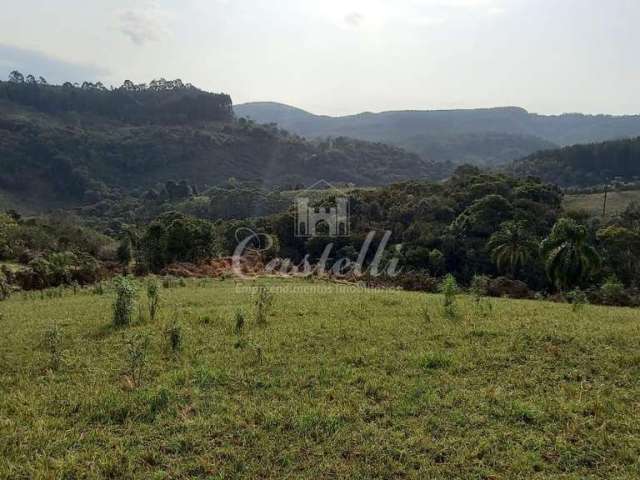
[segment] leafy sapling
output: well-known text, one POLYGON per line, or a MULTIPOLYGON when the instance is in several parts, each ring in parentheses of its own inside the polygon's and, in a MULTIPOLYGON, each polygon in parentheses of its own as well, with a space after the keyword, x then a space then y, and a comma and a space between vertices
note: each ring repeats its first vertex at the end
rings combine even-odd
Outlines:
POLYGON ((155 321, 159 309, 160 301, 160 290, 158 282, 154 279, 150 279, 147 284, 147 298, 148 302, 149 314, 150 321, 155 321))
POLYGON ((50 359, 49 363, 51 370, 57 371, 60 367, 62 360, 62 349, 61 349, 63 337, 62 331, 58 325, 55 324, 45 331, 43 337, 43 346, 49 355, 50 359))
POLYGON ((119 327, 127 326, 132 323, 134 309, 136 304, 137 296, 137 289, 134 283, 126 277, 117 277, 114 281, 116 289, 116 298, 113 307, 113 322, 114 326, 119 327))
POLYGON ((269 315, 273 304, 273 295, 266 286, 260 286, 258 290, 258 294, 256 300, 256 325, 266 325, 268 320, 269 315))
POLYGON ((457 317, 457 302, 456 297, 458 293, 458 286, 455 277, 450 274, 445 277, 440 287, 440 290, 443 295, 443 308, 445 316, 450 319, 453 319, 457 317))

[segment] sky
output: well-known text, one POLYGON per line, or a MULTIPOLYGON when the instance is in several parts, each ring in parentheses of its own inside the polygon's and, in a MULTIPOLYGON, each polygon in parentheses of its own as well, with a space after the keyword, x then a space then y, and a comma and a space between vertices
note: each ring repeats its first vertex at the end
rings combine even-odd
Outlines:
POLYGON ((12 69, 43 76, 51 83, 97 81, 116 86, 128 79, 140 84, 155 78, 180 78, 205 90, 230 94, 235 102, 278 101, 319 114, 342 115, 370 111, 417 109, 421 110, 505 106, 519 106, 536 113, 553 114, 572 112, 620 114, 640 114, 640 0, 127 0, 20 0, 0 0, 0 76, 6 78, 12 69))

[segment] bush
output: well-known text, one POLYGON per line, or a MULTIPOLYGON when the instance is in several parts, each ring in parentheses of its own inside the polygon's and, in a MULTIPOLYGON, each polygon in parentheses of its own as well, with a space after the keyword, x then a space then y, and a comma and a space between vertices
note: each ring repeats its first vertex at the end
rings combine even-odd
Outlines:
POLYGON ((137 297, 137 289, 134 283, 126 277, 118 277, 113 281, 116 288, 116 299, 113 306, 113 324, 117 327, 127 326, 131 323, 137 297))
POLYGON ((612 305, 625 306, 631 303, 630 299, 625 290, 624 286, 615 276, 611 276, 604 282, 599 291, 599 295, 602 303, 606 305, 612 305))
POLYGON ((8 280, 5 275, 1 270, 0 273, 0 302, 9 298, 11 294, 11 288, 9 284, 8 280))
POLYGON ((44 332, 42 344, 44 348, 48 353, 50 357, 50 368, 53 370, 58 370, 60 366, 62 358, 62 354, 61 347, 63 338, 61 329, 55 324, 53 326, 44 332))
POLYGON ((455 277, 449 273, 441 283, 440 290, 444 297, 443 302, 443 307, 445 315, 449 318, 455 318, 457 314, 456 296, 458 292, 458 286, 455 277))
POLYGON ((145 367, 146 367, 148 351, 150 346, 150 339, 148 335, 135 334, 126 341, 126 356, 128 373, 134 386, 139 386, 141 382, 145 367))
POLYGON ((489 292, 489 288, 491 280, 488 276, 482 275, 474 275, 471 282, 469 290, 473 297, 476 302, 479 302, 482 297, 488 296, 489 292))
POLYGON ((234 332, 237 336, 241 336, 243 332, 245 324, 245 318, 244 313, 240 310, 238 309, 235 314, 234 323, 234 332))
POLYGON ((158 282, 154 279, 150 279, 147 284, 147 295, 149 311, 149 316, 151 321, 154 321, 156 318, 159 306, 160 300, 160 292, 158 282))
POLYGON ((488 289, 488 294, 493 297, 504 297, 516 299, 523 299, 532 298, 532 293, 526 283, 518 280, 514 280, 504 277, 499 277, 490 281, 488 289))
POLYGON ((436 293, 440 290, 438 280, 427 272, 417 272, 413 271, 400 274, 394 277, 384 275, 379 277, 374 277, 367 275, 361 279, 367 286, 372 288, 385 287, 397 287, 403 290, 436 293))
POLYGON ((273 302, 273 296, 267 287, 261 286, 258 291, 256 302, 256 325, 266 325, 268 318, 273 302))
POLYGON ((585 292, 578 288, 577 288, 567 293, 567 300, 571 303, 573 311, 576 312, 582 309, 585 305, 589 303, 588 297, 585 292))
POLYGON ((178 321, 174 320, 168 327, 165 332, 167 343, 170 349, 174 354, 180 352, 183 346, 183 337, 182 326, 178 321))

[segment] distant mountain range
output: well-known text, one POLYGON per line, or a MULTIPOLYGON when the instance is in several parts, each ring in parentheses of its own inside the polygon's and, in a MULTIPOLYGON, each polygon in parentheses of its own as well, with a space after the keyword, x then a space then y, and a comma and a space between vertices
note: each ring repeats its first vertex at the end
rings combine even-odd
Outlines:
POLYGON ((393 111, 378 113, 368 113, 338 117, 316 115, 291 106, 271 102, 243 103, 234 107, 236 116, 250 118, 259 123, 277 123, 280 127, 300 135, 310 137, 347 136, 363 140, 388 143, 407 149, 436 162, 468 163, 487 166, 500 166, 539 151, 572 145, 640 136, 640 116, 621 116, 569 114, 554 116, 532 114, 521 108, 511 107, 465 110, 419 111, 393 111))

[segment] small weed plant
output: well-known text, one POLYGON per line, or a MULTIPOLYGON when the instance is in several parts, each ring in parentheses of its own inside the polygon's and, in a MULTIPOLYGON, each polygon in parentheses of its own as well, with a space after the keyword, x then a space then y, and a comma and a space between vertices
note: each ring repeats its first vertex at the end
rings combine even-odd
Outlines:
POLYGON ((127 372, 134 386, 138 386, 141 384, 145 368, 146 368, 148 354, 150 346, 150 336, 143 334, 134 334, 126 342, 126 350, 127 372))
POLYGON ((449 273, 444 279, 440 287, 440 290, 443 295, 443 307, 444 315, 451 320, 457 317, 457 302, 456 298, 458 293, 458 286, 455 277, 449 273))
POLYGON ((147 295, 149 314, 149 318, 151 322, 155 321, 159 309, 160 301, 160 291, 158 283, 155 279, 150 279, 147 283, 147 295))
POLYGON ((258 290, 256 301, 256 325, 267 325, 269 315, 273 305, 273 295, 266 286, 260 286, 258 290))
POLYGON ((180 322, 174 319, 167 328, 165 332, 166 339, 169 350, 174 354, 176 354, 182 351, 184 341, 183 328, 180 322))
POLYGON ((62 331, 58 325, 54 324, 44 332, 43 339, 43 346, 49 356, 49 367, 56 372, 60 367, 62 362, 62 347, 63 335, 62 331))

